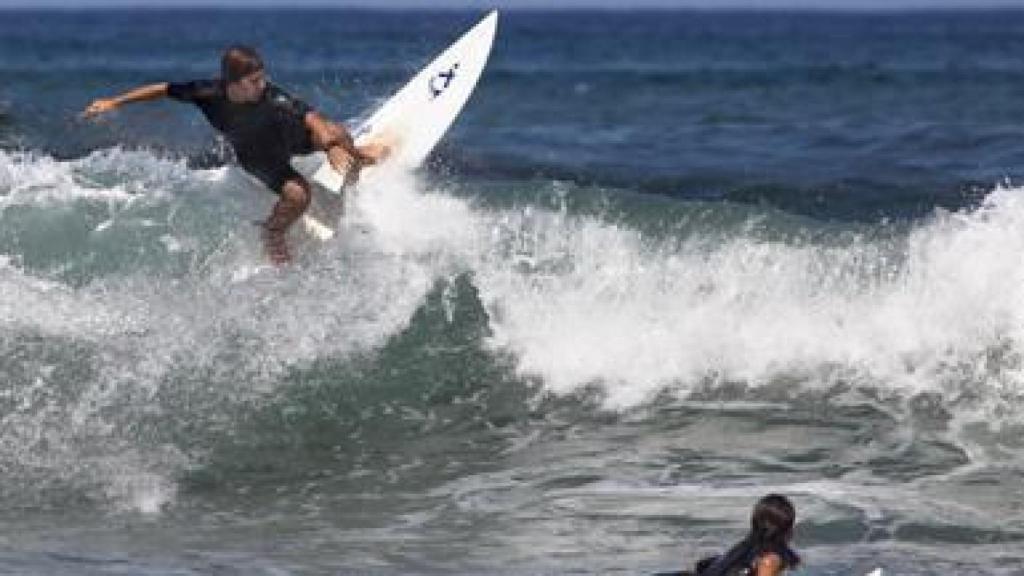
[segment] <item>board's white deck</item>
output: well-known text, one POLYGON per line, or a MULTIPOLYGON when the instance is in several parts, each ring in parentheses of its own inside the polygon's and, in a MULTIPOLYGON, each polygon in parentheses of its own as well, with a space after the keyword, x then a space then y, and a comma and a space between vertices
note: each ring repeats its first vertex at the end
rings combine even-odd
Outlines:
MULTIPOLYGON (((425 67, 355 131, 356 144, 382 143, 390 148, 386 161, 390 168, 413 169, 420 165, 450 127, 470 97, 487 62, 496 33, 498 16, 497 11, 493 11, 425 67)), ((314 181, 331 191, 340 192, 344 185, 344 175, 334 170, 321 154, 319 164, 312 177, 314 181)), ((368 167, 361 173, 361 181, 372 177, 373 167, 368 167)))

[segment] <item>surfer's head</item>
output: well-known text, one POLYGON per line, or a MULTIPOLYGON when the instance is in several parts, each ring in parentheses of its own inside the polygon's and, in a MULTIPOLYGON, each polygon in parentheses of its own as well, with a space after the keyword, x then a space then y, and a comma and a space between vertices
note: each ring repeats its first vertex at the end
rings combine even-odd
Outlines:
POLYGON ((776 494, 769 494, 760 499, 755 506, 751 519, 751 536, 760 543, 765 544, 780 545, 786 543, 792 538, 795 521, 795 509, 791 502, 784 496, 776 494))
POLYGON ((228 98, 235 102, 256 102, 261 98, 266 87, 267 81, 263 61, 257 52, 252 47, 241 45, 234 45, 225 50, 221 63, 221 77, 226 87, 228 98))

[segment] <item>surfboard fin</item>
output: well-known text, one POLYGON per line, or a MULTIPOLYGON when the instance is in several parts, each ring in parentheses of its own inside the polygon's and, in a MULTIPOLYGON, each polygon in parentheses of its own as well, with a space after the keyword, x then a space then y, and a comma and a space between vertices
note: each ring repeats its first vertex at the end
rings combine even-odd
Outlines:
POLYGON ((301 219, 304 229, 312 236, 323 242, 329 240, 334 237, 335 232, 332 228, 308 214, 304 214, 301 219))
POLYGON ((313 180, 322 187, 336 194, 340 194, 346 182, 346 175, 338 172, 331 166, 329 162, 324 162, 313 175, 313 180))

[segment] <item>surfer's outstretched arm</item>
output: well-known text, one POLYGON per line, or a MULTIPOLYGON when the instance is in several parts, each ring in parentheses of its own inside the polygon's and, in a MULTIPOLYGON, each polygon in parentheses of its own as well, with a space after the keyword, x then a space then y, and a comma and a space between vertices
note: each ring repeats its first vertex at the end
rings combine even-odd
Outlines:
POLYGON ((168 96, 168 83, 164 82, 142 86, 111 98, 103 98, 93 101, 80 115, 84 118, 89 118, 115 109, 123 104, 154 100, 168 96))

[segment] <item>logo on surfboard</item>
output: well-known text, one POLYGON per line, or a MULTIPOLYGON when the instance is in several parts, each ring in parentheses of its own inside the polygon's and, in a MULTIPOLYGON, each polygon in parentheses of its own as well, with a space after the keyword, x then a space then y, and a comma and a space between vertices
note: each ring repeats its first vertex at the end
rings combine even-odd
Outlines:
POLYGON ((446 71, 438 73, 431 78, 428 85, 431 95, 431 99, 435 99, 446 91, 454 79, 459 66, 458 61, 446 71))

